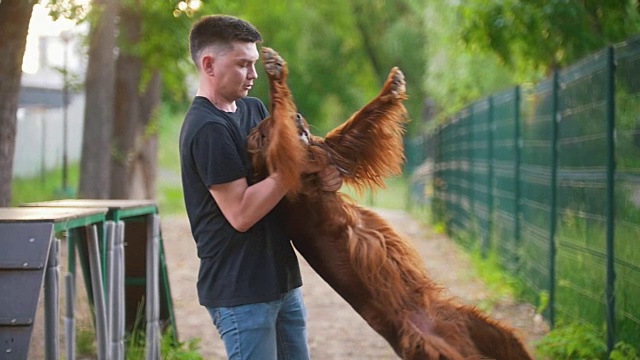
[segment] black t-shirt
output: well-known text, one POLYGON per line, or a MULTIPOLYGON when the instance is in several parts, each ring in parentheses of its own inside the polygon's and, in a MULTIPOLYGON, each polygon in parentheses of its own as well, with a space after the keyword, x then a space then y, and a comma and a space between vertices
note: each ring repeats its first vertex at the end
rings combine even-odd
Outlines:
POLYGON ((290 242, 286 236, 274 210, 244 233, 236 231, 227 221, 209 191, 209 186, 230 182, 249 175, 251 170, 246 145, 246 139, 251 129, 268 116, 268 111, 259 99, 248 97, 236 101, 237 109, 235 113, 226 113, 214 107, 208 99, 197 96, 193 101, 186 115, 180 134, 180 157, 184 198, 193 236, 197 245, 198 256, 201 260, 197 286, 200 304, 211 307, 231 306, 275 300, 282 294, 302 284, 298 262, 290 242))

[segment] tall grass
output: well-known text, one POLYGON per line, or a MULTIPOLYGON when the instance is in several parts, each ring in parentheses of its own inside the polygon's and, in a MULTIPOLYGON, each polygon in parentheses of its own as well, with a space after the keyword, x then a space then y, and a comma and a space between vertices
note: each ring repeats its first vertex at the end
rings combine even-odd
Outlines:
POLYGON ((79 177, 79 165, 75 163, 68 166, 68 184, 66 190, 63 186, 63 177, 61 168, 54 169, 34 177, 29 178, 19 177, 14 178, 12 182, 12 206, 18 206, 25 203, 45 201, 61 199, 72 197, 75 195, 79 177))

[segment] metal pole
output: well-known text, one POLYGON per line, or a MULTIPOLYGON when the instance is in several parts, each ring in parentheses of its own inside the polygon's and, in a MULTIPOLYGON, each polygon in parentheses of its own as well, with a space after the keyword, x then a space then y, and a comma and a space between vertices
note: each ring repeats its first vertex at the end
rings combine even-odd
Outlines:
POLYGON ((108 353, 109 349, 107 345, 107 321, 104 291, 101 270, 102 269, 99 251, 98 238, 96 224, 87 228, 87 237, 90 266, 91 286, 93 291, 93 295, 95 307, 95 314, 96 338, 98 346, 98 360, 109 360, 108 353))
POLYGON ((75 355, 76 351, 75 344, 76 337, 75 328, 75 286, 74 275, 68 272, 65 276, 66 298, 66 305, 65 328, 66 360, 75 360, 75 355))
POLYGON ((125 229, 125 223, 122 221, 118 221, 116 227, 116 242, 115 253, 117 261, 117 274, 118 286, 117 284, 118 300, 117 306, 118 312, 118 316, 117 321, 114 327, 116 329, 117 355, 118 357, 113 356, 115 360, 123 360, 125 357, 125 344, 124 340, 125 334, 125 265, 124 239, 125 229))
POLYGON ((483 246, 482 247, 482 254, 485 259, 487 257, 490 249, 493 223, 494 209, 494 159, 493 142, 495 129, 494 114, 494 101, 493 96, 490 96, 488 100, 489 104, 488 113, 488 143, 487 147, 488 151, 487 156, 487 191, 488 195, 487 202, 487 208, 488 216, 486 233, 483 246))
POLYGON ((114 327, 113 329, 114 321, 114 315, 116 303, 116 280, 114 276, 115 269, 114 258, 114 239, 115 235, 114 233, 115 223, 112 221, 105 221, 106 233, 106 243, 107 247, 106 260, 107 297, 107 306, 106 310, 107 326, 107 338, 109 342, 109 347, 111 347, 111 352, 113 355, 113 341, 114 327))
POLYGON ((108 267, 109 291, 108 297, 109 303, 109 330, 110 352, 112 360, 123 360, 125 355, 124 350, 124 279, 123 241, 124 233, 124 223, 121 221, 116 222, 109 221, 107 224, 107 232, 109 241, 108 246, 108 258, 110 263, 108 267))
MULTIPOLYGON (((466 120, 467 124, 468 136, 467 148, 468 166, 467 170, 469 184, 468 185, 469 217, 470 223, 468 224, 470 233, 470 237, 475 241, 475 237, 477 233, 476 224, 477 218, 475 208, 475 171, 474 154, 475 138, 474 134, 475 128, 475 103, 469 107, 469 116, 466 120)), ((461 139, 457 139, 461 145, 464 144, 461 139)))
MULTIPOLYGON (((520 86, 516 86, 514 90, 515 99, 514 114, 514 173, 514 191, 515 207, 514 215, 515 219, 514 232, 515 248, 519 248, 521 237, 521 201, 522 203, 521 194, 521 155, 523 146, 523 142, 520 128, 521 124, 520 111, 521 92, 520 86)), ((520 258, 516 258, 516 263, 520 262, 520 258)), ((517 250, 514 254, 518 254, 517 250)))
POLYGON ((615 56, 613 47, 610 46, 607 51, 606 107, 607 125, 607 189, 606 207, 607 213, 606 244, 607 274, 606 294, 607 314, 607 343, 608 351, 610 354, 616 344, 615 297, 615 252, 615 236, 614 238, 615 223, 615 143, 615 56))
POLYGON ((58 326, 59 310, 59 256, 60 240, 55 239, 51 244, 48 258, 45 279, 45 289, 44 293, 45 309, 45 358, 48 360, 57 360, 59 357, 59 330, 58 326))
POLYGON ((549 236, 549 321, 552 328, 555 324, 555 281, 556 273, 555 269, 556 249, 555 238, 556 240, 557 214, 557 183, 558 161, 558 151, 559 123, 561 120, 561 115, 559 112, 558 96, 559 82, 559 76, 558 71, 556 68, 553 73, 551 124, 552 122, 551 161, 551 171, 550 192, 551 196, 550 203, 549 219, 550 223, 549 236))
POLYGON ((42 126, 41 137, 41 158, 40 171, 41 183, 44 188, 46 181, 46 137, 47 135, 45 118, 42 109, 38 111, 40 121, 42 126))
POLYGON ((146 295, 147 299, 146 312, 146 360, 157 360, 160 358, 159 349, 159 303, 158 299, 159 295, 158 286, 158 267, 159 258, 158 254, 159 220, 159 215, 149 215, 147 238, 147 256, 146 295))
POLYGON ((63 52, 63 170, 63 188, 62 190, 64 194, 68 194, 68 117, 69 90, 68 81, 68 45, 71 38, 71 32, 65 31, 60 35, 64 43, 63 52))

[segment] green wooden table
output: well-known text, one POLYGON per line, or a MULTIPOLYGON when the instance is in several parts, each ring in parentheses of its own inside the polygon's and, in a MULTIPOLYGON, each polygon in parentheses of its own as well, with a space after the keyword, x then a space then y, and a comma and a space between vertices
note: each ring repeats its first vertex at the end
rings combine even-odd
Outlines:
POLYGON ((48 284, 45 289, 45 344, 47 359, 57 359, 59 355, 58 344, 59 335, 57 325, 58 287, 59 283, 58 272, 58 242, 54 243, 56 233, 85 229, 90 226, 103 227, 106 219, 107 209, 102 207, 88 208, 61 207, 34 208, 0 208, 0 291, 3 295, 0 299, 0 355, 1 359, 26 359, 28 353, 39 296, 46 276, 48 284))
MULTIPOLYGON (((152 216, 157 216, 159 212, 157 205, 153 200, 89 199, 64 199, 60 200, 22 204, 23 207, 58 207, 107 208, 106 219, 117 222, 122 221, 125 225, 125 232, 124 237, 126 253, 125 258, 126 311, 126 321, 127 327, 130 331, 135 324, 140 304, 144 301, 146 290, 146 244, 149 236, 148 227, 152 216)), ((163 240, 160 232, 159 263, 160 279, 160 320, 164 329, 170 327, 176 341, 178 337, 163 244, 163 240)), ((106 244, 103 244, 102 253, 106 255, 106 244)), ((102 261, 104 266, 107 261, 102 261)))

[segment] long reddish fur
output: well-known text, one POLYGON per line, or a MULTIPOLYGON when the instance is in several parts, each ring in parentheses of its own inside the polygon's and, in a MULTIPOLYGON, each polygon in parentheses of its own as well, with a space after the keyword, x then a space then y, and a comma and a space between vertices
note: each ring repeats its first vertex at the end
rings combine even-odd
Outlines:
POLYGON ((291 94, 286 84, 286 63, 271 49, 263 48, 263 56, 271 87, 271 116, 263 121, 249 136, 248 143, 256 180, 276 170, 290 178, 287 183, 291 191, 281 210, 286 229, 296 248, 318 274, 362 316, 372 328, 385 338, 402 359, 489 359, 509 360, 532 359, 512 329, 486 316, 474 307, 460 304, 455 299, 445 296, 443 289, 429 278, 421 258, 413 246, 396 232, 391 225, 374 212, 358 205, 344 194, 321 191, 317 176, 301 174, 301 169, 320 168, 333 163, 342 170, 344 181, 360 189, 384 187, 384 178, 401 173, 404 160, 402 138, 403 126, 407 121, 407 112, 402 102, 406 99, 402 73, 394 67, 378 96, 324 138, 313 136, 310 146, 300 142, 299 128, 295 126, 296 108, 291 94))

